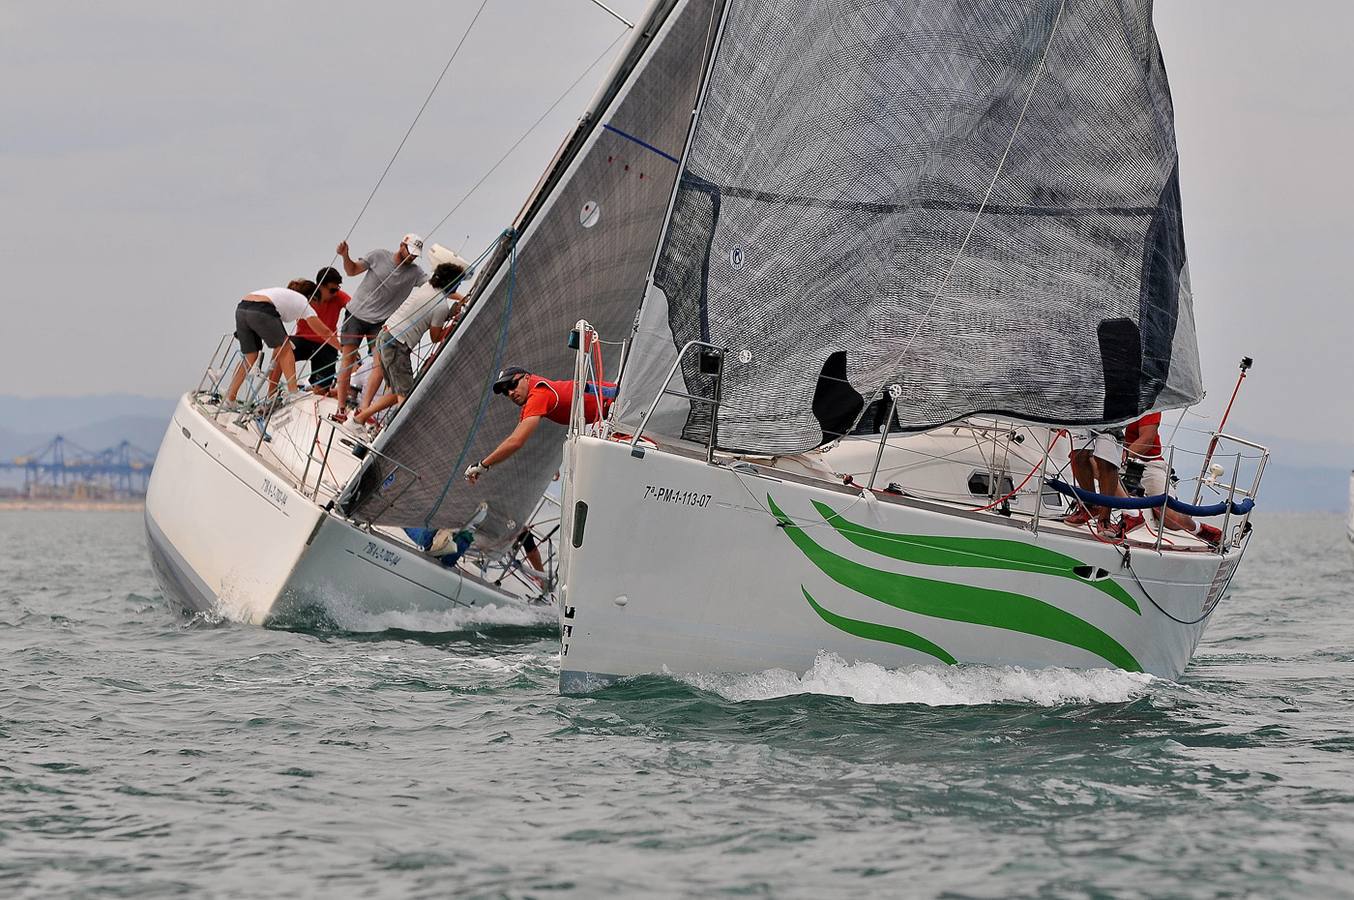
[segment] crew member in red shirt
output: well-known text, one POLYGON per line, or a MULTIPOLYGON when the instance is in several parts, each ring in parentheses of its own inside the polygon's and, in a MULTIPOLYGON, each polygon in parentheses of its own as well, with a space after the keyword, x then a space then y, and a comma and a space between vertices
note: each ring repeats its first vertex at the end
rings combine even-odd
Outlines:
MULTIPOLYGON (((464 478, 472 484, 487 470, 509 458, 522 447, 544 418, 565 426, 570 420, 574 390, 574 380, 550 380, 532 374, 520 367, 509 367, 500 372, 493 386, 494 393, 505 395, 521 408, 519 423, 510 434, 485 458, 467 468, 464 478)), ((584 420, 589 423, 596 422, 608 411, 615 393, 616 384, 604 382, 590 383, 584 398, 584 420)))
MULTIPOLYGON (((332 345, 323 341, 304 319, 299 321, 291 341, 296 359, 310 360, 309 388, 320 393, 330 393, 334 386, 338 354, 332 345)), ((339 315, 351 299, 350 295, 341 290, 342 275, 334 267, 324 267, 317 274, 318 292, 311 305, 320 319, 326 324, 331 331, 337 333, 339 315)))

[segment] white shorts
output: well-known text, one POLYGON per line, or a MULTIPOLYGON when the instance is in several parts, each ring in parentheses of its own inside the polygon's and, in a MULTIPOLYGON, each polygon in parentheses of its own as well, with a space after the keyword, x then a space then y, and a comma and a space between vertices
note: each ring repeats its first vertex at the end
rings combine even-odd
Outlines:
POLYGON ((1152 497, 1167 493, 1169 480, 1165 460, 1159 458, 1151 460, 1144 461, 1144 472, 1141 479, 1141 483, 1145 496, 1152 497))
POLYGON ((1088 431, 1075 431, 1070 434, 1074 451, 1089 451, 1093 457, 1102 460, 1117 469, 1121 466, 1123 457, 1123 445, 1115 433, 1092 430, 1088 431))

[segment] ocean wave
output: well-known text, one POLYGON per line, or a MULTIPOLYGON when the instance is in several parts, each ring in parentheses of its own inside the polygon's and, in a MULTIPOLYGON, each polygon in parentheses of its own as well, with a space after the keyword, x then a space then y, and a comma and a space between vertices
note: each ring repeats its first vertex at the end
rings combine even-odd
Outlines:
POLYGON ((1028 669, 1017 667, 974 666, 887 668, 868 662, 848 663, 834 653, 820 652, 811 668, 801 675, 784 669, 772 669, 758 673, 734 675, 692 674, 672 676, 679 681, 734 701, 763 700, 799 694, 816 694, 847 697, 864 704, 917 704, 931 706, 971 706, 1012 703, 1045 706, 1125 702, 1141 697, 1156 680, 1153 676, 1110 669, 1077 670, 1062 668, 1028 669))
POLYGON ((450 633, 468 631, 490 626, 547 627, 558 622, 558 611, 554 606, 494 605, 438 611, 394 610, 375 612, 339 604, 326 606, 325 612, 332 625, 339 630, 353 632, 401 631, 435 633, 450 633))

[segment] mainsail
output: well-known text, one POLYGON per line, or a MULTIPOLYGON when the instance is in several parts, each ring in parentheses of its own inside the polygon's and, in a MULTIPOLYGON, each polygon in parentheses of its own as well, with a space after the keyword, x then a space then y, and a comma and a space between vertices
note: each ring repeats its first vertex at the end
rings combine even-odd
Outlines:
MULTIPOLYGON (((1039 422, 1084 424, 1127 421, 1148 410, 1190 404, 1202 395, 1182 229, 1172 103, 1147 0, 824 0, 730 0, 631 351, 616 415, 633 428, 650 405, 684 344, 697 339, 727 349, 716 442, 725 449, 778 454, 810 449, 850 428, 863 407, 893 383, 902 387, 897 416, 904 429, 932 428, 980 412, 1039 422)), ((709 405, 668 397, 649 424, 650 432, 704 441, 709 429, 709 405)), ((688 354, 673 389, 710 397, 711 383, 688 354)))
POLYGON ((517 364, 545 377, 562 378, 572 373, 574 355, 565 341, 569 327, 584 317, 607 333, 624 333, 631 327, 660 235, 708 51, 719 0, 658 0, 649 10, 607 84, 488 263, 472 297, 471 312, 417 386, 346 497, 345 510, 356 520, 399 525, 456 526, 469 520, 483 501, 490 512, 478 529, 482 544, 511 541, 549 484, 560 463, 561 428, 545 421, 528 445, 474 486, 464 483, 462 470, 486 455, 517 424, 518 408, 489 392, 499 368, 517 364))

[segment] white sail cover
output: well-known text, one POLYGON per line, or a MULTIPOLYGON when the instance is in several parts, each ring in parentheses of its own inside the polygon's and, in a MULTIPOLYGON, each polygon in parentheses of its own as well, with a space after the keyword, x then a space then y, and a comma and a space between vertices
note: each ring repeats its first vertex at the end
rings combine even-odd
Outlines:
POLYGON ((520 411, 509 400, 489 393, 499 369, 514 364, 548 379, 570 378, 575 355, 567 346, 568 331, 583 317, 607 334, 624 334, 632 327, 667 209, 710 41, 716 0, 660 0, 651 7, 589 115, 567 142, 516 223, 516 237, 503 240, 471 295, 471 312, 419 383, 344 500, 343 510, 359 521, 399 525, 458 526, 470 520, 483 500, 490 509, 477 534, 477 544, 493 546, 513 539, 553 478, 560 463, 563 428, 545 420, 525 447, 473 486, 462 480, 463 469, 487 455, 516 426, 520 411))
MULTIPOLYGON (((727 349, 716 444, 730 450, 781 454, 810 448, 847 431, 887 384, 902 385, 897 415, 903 428, 924 429, 982 412, 1039 422, 1082 424, 1128 421, 1146 411, 1194 403, 1202 393, 1183 239, 1172 106, 1148 0, 730 0, 668 225, 640 317, 616 412, 632 428, 653 401, 681 346, 699 339, 727 349)), ((648 431, 702 441, 708 433, 708 406, 666 397, 648 431)), ((712 386, 688 354, 672 389, 709 397, 712 386)))

